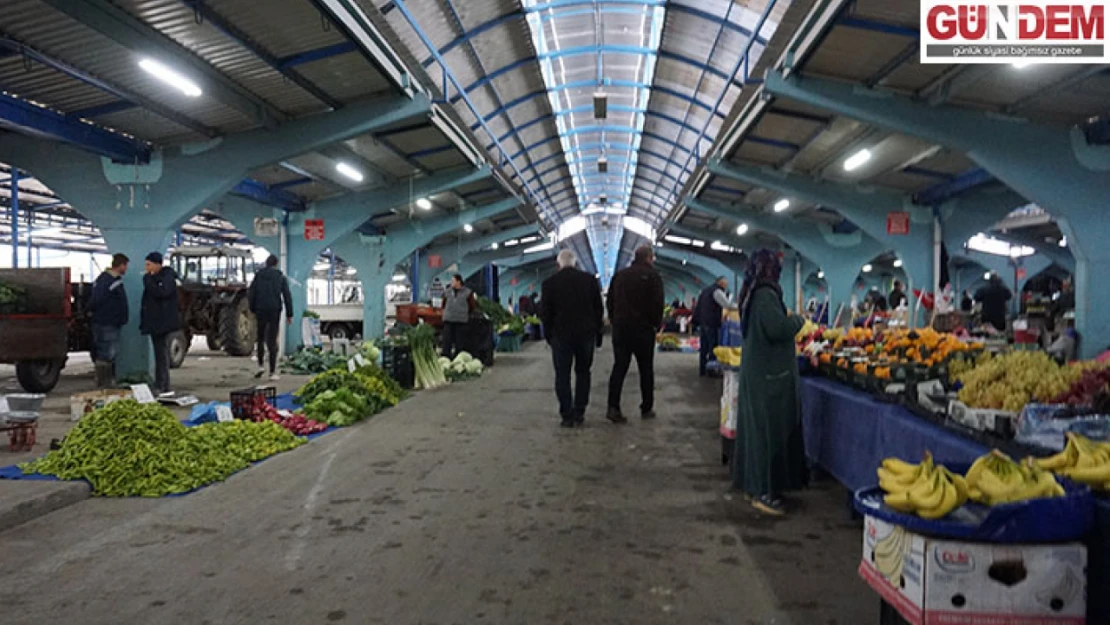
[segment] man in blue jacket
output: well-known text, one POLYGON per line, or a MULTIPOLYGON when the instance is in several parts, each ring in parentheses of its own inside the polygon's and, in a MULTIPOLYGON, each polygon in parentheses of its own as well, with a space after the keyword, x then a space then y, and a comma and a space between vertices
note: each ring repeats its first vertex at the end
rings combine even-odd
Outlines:
POLYGON ((145 260, 144 290, 141 303, 141 314, 140 331, 151 338, 154 354, 155 373, 154 388, 157 393, 171 393, 169 374, 170 362, 170 336, 181 329, 175 271, 170 266, 163 266, 163 255, 158 252, 150 252, 145 260))
POLYGON ((276 369, 278 352, 278 337, 282 310, 284 305, 286 324, 291 326, 293 318, 293 306, 290 288, 284 275, 277 267, 279 260, 276 256, 270 254, 265 263, 265 267, 256 274, 249 290, 249 309, 256 316, 257 328, 257 349, 258 369, 254 377, 259 378, 265 374, 265 360, 267 347, 269 351, 269 373, 271 382, 279 379, 276 369))
POLYGON ((100 274, 94 283, 88 306, 90 312, 94 347, 94 362, 97 388, 108 388, 114 385, 114 364, 118 351, 120 340, 120 329, 129 321, 129 311, 127 297, 124 289, 123 278, 128 268, 129 258, 120 252, 112 256, 111 267, 100 274))

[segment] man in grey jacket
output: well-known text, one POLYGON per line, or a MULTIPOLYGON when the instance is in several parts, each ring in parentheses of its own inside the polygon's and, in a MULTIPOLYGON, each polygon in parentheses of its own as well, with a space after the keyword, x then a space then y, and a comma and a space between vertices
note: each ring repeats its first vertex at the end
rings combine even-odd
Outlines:
POLYGON ((254 377, 259 378, 266 374, 265 363, 266 349, 269 348, 269 371, 271 382, 279 379, 276 369, 278 350, 278 338, 280 321, 283 305, 286 315, 287 324, 292 325, 293 311, 291 293, 286 278, 278 268, 278 257, 271 255, 266 260, 265 267, 256 274, 249 289, 249 308, 256 317, 258 349, 257 347, 258 369, 254 377))
POLYGON ((465 343, 465 333, 469 322, 470 312, 476 308, 476 300, 473 292, 464 285, 462 276, 456 273, 444 295, 443 314, 443 339, 444 343, 443 356, 449 358, 454 358, 460 345, 465 343))

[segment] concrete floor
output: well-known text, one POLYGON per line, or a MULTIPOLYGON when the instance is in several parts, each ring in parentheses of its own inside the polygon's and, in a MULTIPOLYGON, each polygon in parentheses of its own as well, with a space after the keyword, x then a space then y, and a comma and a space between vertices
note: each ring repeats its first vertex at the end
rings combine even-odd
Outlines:
MULTIPOLYGON (((796 512, 782 521, 760 517, 728 489, 716 431, 719 382, 698 380, 693 355, 664 354, 657 360, 660 420, 618 427, 605 423, 597 400, 583 430, 557 429, 548 356, 543 346, 533 345, 520 354, 499 354, 498 364, 480 380, 420 394, 369 422, 328 435, 190 496, 157 500, 85 500, 0 534, 0 620, 6 624, 79 623, 84 624, 380 623, 393 625, 510 624, 756 624, 855 625, 877 622, 877 600, 855 574, 861 548, 860 527, 847 518, 844 490, 827 483, 800 495, 796 512)), ((595 399, 599 400, 612 361, 608 344, 595 365, 595 399)), ((627 383, 627 410, 636 404, 634 374, 627 383)))

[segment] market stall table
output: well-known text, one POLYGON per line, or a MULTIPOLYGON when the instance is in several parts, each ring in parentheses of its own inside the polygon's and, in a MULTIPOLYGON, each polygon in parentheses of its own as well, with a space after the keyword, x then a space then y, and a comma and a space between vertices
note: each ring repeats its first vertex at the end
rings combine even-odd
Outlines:
MULTIPOLYGON (((852 491, 876 485, 876 470, 884 458, 895 456, 911 462, 919 461, 929 450, 939 463, 968 464, 990 450, 985 445, 968 439, 951 430, 921 418, 899 405, 882 402, 869 395, 827 379, 806 377, 801 380, 802 417, 807 457, 852 491)), ((1110 499, 1101 498, 1096 501, 1095 531, 1087 542, 1089 550, 1088 589, 1110 586, 1110 499)), ((1092 591, 1088 596, 1088 623, 1110 625, 1110 595, 1092 591)))

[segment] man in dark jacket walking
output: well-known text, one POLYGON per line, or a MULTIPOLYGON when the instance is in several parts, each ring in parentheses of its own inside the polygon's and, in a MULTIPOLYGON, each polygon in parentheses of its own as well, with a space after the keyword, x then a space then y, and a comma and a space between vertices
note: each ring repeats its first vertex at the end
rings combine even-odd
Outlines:
POLYGON ((1005 285, 997 273, 992 272, 989 278, 988 285, 978 290, 974 299, 982 305, 982 321, 989 324, 999 331, 1004 331, 1007 326, 1007 306, 1012 297, 1012 292, 1005 285))
POLYGON ((129 258, 120 252, 112 256, 111 267, 100 274, 94 283, 88 306, 90 312, 95 354, 94 362, 97 388, 110 388, 114 382, 114 364, 120 344, 120 329, 129 321, 129 308, 123 282, 129 263, 129 258))
POLYGON ((163 255, 158 252, 152 252, 145 258, 145 274, 143 278, 144 289, 141 304, 140 332, 150 336, 154 353, 155 376, 154 388, 157 393, 171 393, 169 372, 170 360, 170 337, 181 329, 178 307, 178 298, 175 272, 170 266, 163 266, 163 255))
POLYGON ((699 327, 699 375, 703 377, 707 375, 707 364, 714 348, 719 345, 723 311, 731 306, 726 291, 728 287, 728 280, 722 276, 717 278, 715 282, 704 289, 699 296, 695 307, 694 321, 699 327))
POLYGON ((577 258, 572 250, 562 250, 557 257, 559 272, 542 283, 541 309, 540 314, 548 341, 551 347, 555 374, 555 389, 558 400, 562 427, 582 426, 589 399, 592 365, 595 347, 600 345, 604 312, 599 285, 595 277, 576 268, 577 258), (570 380, 572 365, 575 373, 575 389, 572 397, 570 380))
POLYGON ((256 316, 258 369, 254 377, 259 378, 265 374, 265 359, 267 347, 269 351, 269 380, 274 381, 279 379, 276 368, 278 352, 278 337, 283 303, 287 325, 292 325, 293 309, 291 294, 286 278, 278 268, 278 258, 270 254, 265 263, 265 267, 256 274, 249 289, 249 309, 256 316))
POLYGON ((655 418, 653 393, 654 385, 653 364, 656 332, 662 323, 664 304, 664 287, 662 279, 654 267, 655 253, 649 244, 636 249, 633 265, 616 273, 612 278, 607 303, 610 322, 612 326, 615 363, 610 379, 607 418, 614 423, 627 423, 620 407, 623 384, 633 357, 635 357, 640 376, 642 419, 655 418))

